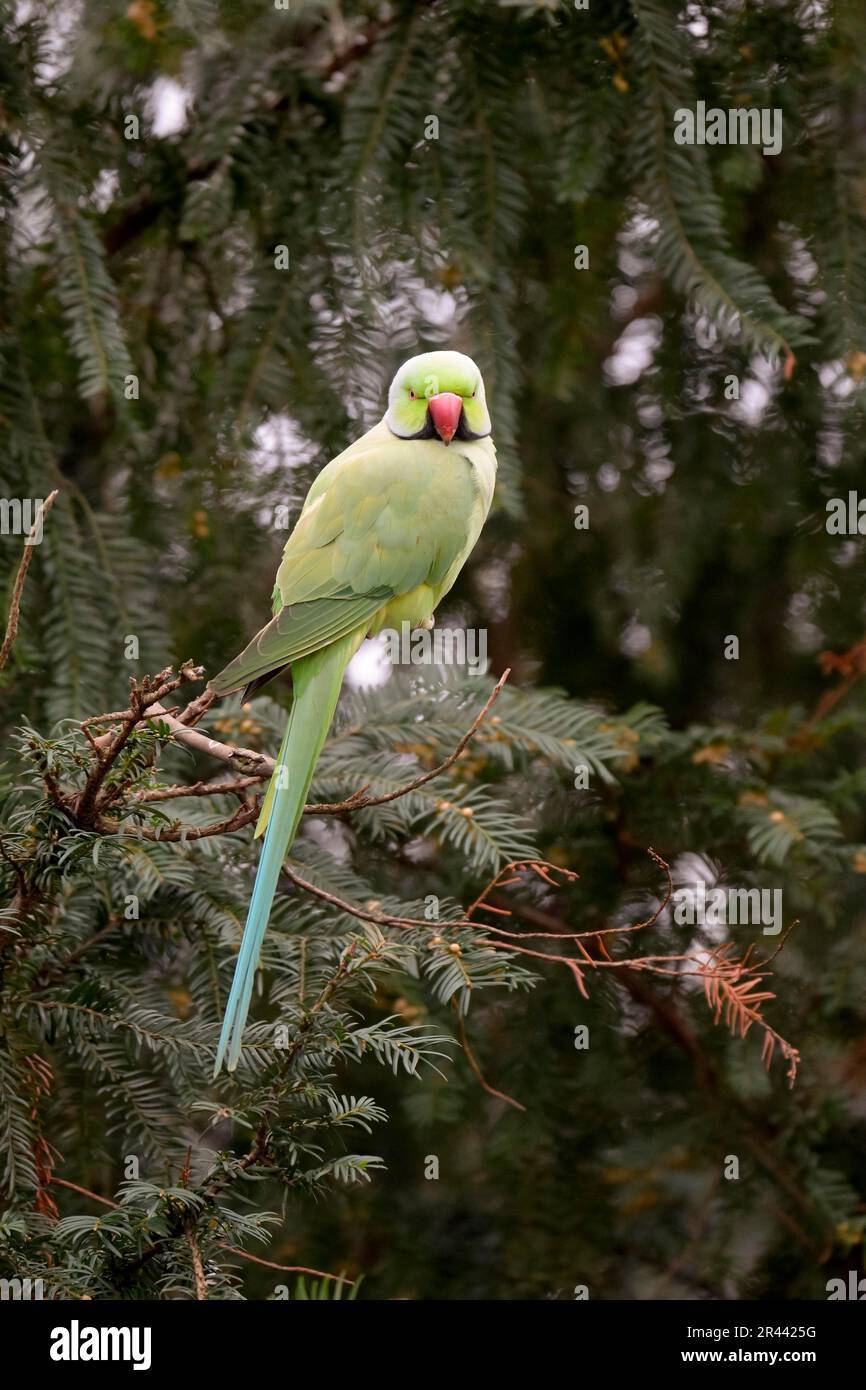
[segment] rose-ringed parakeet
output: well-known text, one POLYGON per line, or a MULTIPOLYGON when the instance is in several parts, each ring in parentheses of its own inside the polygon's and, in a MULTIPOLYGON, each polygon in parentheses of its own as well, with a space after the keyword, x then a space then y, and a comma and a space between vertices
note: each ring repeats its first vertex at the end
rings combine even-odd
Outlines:
POLYGON ((295 837, 315 768, 337 705, 345 668, 363 640, 387 628, 431 626, 436 605, 452 586, 483 528, 494 491, 496 460, 482 377, 471 358, 451 350, 414 356, 401 367, 390 386, 387 412, 379 423, 325 466, 314 482, 284 550, 273 593, 273 618, 209 686, 219 697, 243 688, 246 699, 285 667, 291 666, 294 694, 285 734, 255 831, 264 842, 219 1043, 214 1075, 226 1059, 229 1072, 237 1066, 260 950, 283 861, 295 837))

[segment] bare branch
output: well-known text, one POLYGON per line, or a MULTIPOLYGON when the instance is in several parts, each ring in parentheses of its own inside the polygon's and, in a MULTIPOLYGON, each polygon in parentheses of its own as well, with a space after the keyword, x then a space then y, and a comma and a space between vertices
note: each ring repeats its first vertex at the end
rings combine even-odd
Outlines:
POLYGON ((526 1112, 526 1107, 512 1097, 489 1084, 486 1080, 468 1042, 465 1021, 458 1013, 458 1025, 461 1044, 469 1066, 484 1091, 495 1098, 501 1100, 521 1112, 526 1112))
POLYGON ((75 1183, 64 1179, 53 1173, 49 1179, 52 1185, 58 1185, 88 1198, 93 1201, 113 1209, 120 1209, 117 1203, 75 1183))
POLYGON ((342 1274, 338 1275, 304 1266, 294 1265, 283 1265, 266 1260, 235 1247, 220 1243, 219 1248, 231 1254, 262 1266, 283 1272, 300 1273, 344 1283, 350 1286, 354 1286, 354 1282, 342 1274))
POLYGON ((207 1301, 207 1286, 201 1254, 196 1235, 194 1221, 190 1220, 186 1223, 184 1234, 190 1249, 193 1270, 197 1301, 207 1301))
MULTIPOLYGON (((201 783, 195 784, 185 791, 181 788, 157 789, 141 793, 137 799, 148 802, 164 800, 185 795, 209 795, 236 791, 269 777, 277 766, 275 760, 268 756, 221 742, 189 727, 193 718, 200 718, 213 701, 213 693, 206 691, 177 718, 156 703, 149 707, 148 716, 157 718, 167 725, 178 742, 249 774, 243 781, 225 785, 201 783)), ((366 786, 343 801, 336 803, 310 803, 304 809, 304 815, 339 815, 366 807, 385 804, 403 797, 439 776, 455 763, 483 722, 510 676, 510 667, 502 675, 482 708, 454 749, 443 762, 398 788, 380 795, 366 795, 366 786)), ((116 718, 129 717, 131 710, 110 716, 116 718)))
POLYGON ((101 818, 94 827, 104 834, 117 835, 124 834, 132 839, 143 839, 154 842, 187 842, 236 832, 257 819, 258 809, 256 805, 245 804, 230 816, 205 826, 198 826, 178 821, 166 826, 159 826, 155 829, 139 825, 130 826, 124 823, 101 818))
MULTIPOLYGON (((179 716, 164 707, 162 699, 187 679, 199 679, 202 670, 186 662, 176 678, 169 667, 153 679, 145 678, 138 686, 132 681, 130 708, 89 718, 80 725, 94 753, 95 763, 79 796, 69 803, 57 792, 52 794, 80 821, 111 835, 123 832, 123 822, 105 819, 104 811, 122 795, 120 785, 107 792, 101 791, 109 770, 136 727, 155 719, 166 725, 175 740, 246 774, 231 780, 147 788, 135 794, 134 800, 142 805, 195 796, 240 795, 270 776, 277 763, 267 755, 227 744, 191 727, 212 706, 213 694, 207 690, 190 702, 179 716), (90 731, 92 724, 117 723, 120 727, 95 738, 90 731)), ((303 812, 308 815, 338 815, 397 800, 441 775, 455 763, 481 725, 511 674, 507 668, 466 732, 443 762, 395 790, 379 795, 368 795, 364 786, 340 803, 307 804, 303 812)), ((257 816, 257 803, 245 801, 241 809, 209 826, 191 826, 179 821, 162 828, 137 827, 129 833, 153 841, 190 841, 234 832, 250 824, 257 816)))
POLYGON ((58 494, 58 490, 54 489, 39 507, 37 515, 25 541, 22 557, 13 586, 6 629, 0 652, 0 671, 4 668, 11 653, 17 633, 20 615, 20 607, 25 581, 35 546, 35 538, 58 494))
POLYGON ((190 784, 178 784, 166 787, 147 789, 136 794, 135 800, 142 803, 153 803, 190 797, 235 794, 254 786, 259 786, 262 779, 260 775, 252 775, 236 779, 232 781, 214 782, 201 781, 190 784))
POLYGON ((239 771, 253 774, 256 781, 271 775, 276 766, 276 760, 265 754, 223 743, 196 729, 184 722, 183 716, 177 717, 171 714, 159 703, 150 707, 147 713, 147 719, 157 719, 168 726, 175 740, 194 750, 224 762, 239 771))

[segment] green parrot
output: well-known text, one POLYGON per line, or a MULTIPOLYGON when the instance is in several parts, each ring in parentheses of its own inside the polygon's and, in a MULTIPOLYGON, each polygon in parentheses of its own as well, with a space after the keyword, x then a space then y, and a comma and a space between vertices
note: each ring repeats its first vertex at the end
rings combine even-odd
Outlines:
POLYGON ((298 828, 314 772, 336 708, 346 666, 364 639, 388 628, 432 626, 435 609, 454 582, 479 537, 493 497, 497 460, 481 374, 472 359, 455 351, 437 351, 414 356, 399 369, 391 385, 384 419, 325 466, 312 485, 286 546, 274 586, 272 619, 208 687, 219 697, 243 688, 245 700, 287 666, 293 669, 293 702, 276 765, 265 796, 255 832, 264 841, 217 1052, 215 1077, 226 1059, 229 1072, 237 1066, 259 955, 282 865, 298 828))

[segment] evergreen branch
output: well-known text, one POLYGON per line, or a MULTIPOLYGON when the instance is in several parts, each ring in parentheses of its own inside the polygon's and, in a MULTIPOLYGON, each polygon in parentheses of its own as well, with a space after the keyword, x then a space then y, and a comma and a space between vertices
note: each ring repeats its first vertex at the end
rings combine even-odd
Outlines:
MULTIPOLYGON (((122 834, 123 823, 106 818, 103 811, 121 796, 120 784, 102 792, 107 777, 136 728, 156 718, 167 726, 177 741, 232 765, 257 769, 245 777, 222 783, 203 782, 160 788, 146 788, 133 794, 133 802, 144 805, 188 797, 243 793, 273 771, 276 762, 269 757, 214 740, 183 721, 200 716, 210 705, 200 696, 178 718, 168 712, 161 701, 185 680, 199 678, 200 669, 187 662, 176 677, 168 667, 155 677, 130 682, 130 708, 90 717, 80 722, 94 752, 95 762, 80 794, 70 799, 55 791, 55 798, 69 811, 76 823, 110 835, 122 834), (92 725, 121 720, 120 727, 94 739, 89 731, 92 725)), ((486 718, 509 677, 510 669, 505 670, 473 721, 444 761, 403 785, 379 795, 368 795, 366 785, 339 803, 308 803, 303 812, 310 815, 340 815, 393 802, 409 795, 452 768, 486 718)), ((244 802, 239 809, 210 825, 200 826, 177 822, 154 829, 137 824, 134 837, 155 842, 185 842, 229 834, 245 827, 258 817, 257 805, 244 802)))
MULTIPOLYGON (((610 955, 604 938, 645 930, 655 924, 670 901, 674 887, 668 863, 651 848, 646 852, 666 871, 667 888, 652 916, 629 926, 595 929, 574 934, 563 930, 515 933, 488 923, 481 927, 470 919, 473 912, 484 909, 489 892, 519 882, 521 873, 532 872, 549 884, 555 884, 554 874, 563 875, 568 883, 577 877, 572 871, 538 861, 517 861, 498 872, 462 917, 441 923, 440 931, 473 928, 479 932, 496 933, 495 937, 475 935, 474 944, 561 965, 570 971, 583 998, 588 999, 584 969, 644 971, 679 978, 693 974, 702 980, 718 1023, 724 1005, 726 1022, 744 1038, 755 1022, 764 1032, 763 1060, 769 1069, 777 1046, 789 1064, 788 1079, 792 1085, 796 1077, 800 1053, 761 1016, 761 1003, 776 996, 758 988, 765 978, 768 961, 751 963, 751 947, 742 959, 729 959, 730 942, 704 958, 688 953, 670 953, 613 959, 610 955), (576 941, 581 960, 563 954, 529 947, 523 942, 537 937, 576 941), (602 958, 592 956, 583 943, 590 940, 600 948, 602 958)), ((361 906, 307 881, 285 865, 284 873, 297 887, 349 915, 379 927, 430 929, 426 919, 410 918, 361 906)), ((441 935, 433 940, 433 945, 460 950, 457 942, 449 946, 441 935)), ((492 907, 497 914, 510 910, 492 907)))
POLYGON ((641 50, 648 90, 648 117, 655 175, 647 193, 650 204, 657 200, 663 230, 667 226, 679 250, 679 257, 666 251, 662 240, 659 250, 663 266, 676 285, 679 280, 687 292, 696 293, 708 309, 728 321, 757 346, 769 346, 770 355, 782 354, 784 380, 789 380, 796 364, 795 353, 783 332, 770 319, 757 317, 757 303, 762 298, 778 321, 800 328, 777 304, 752 268, 737 261, 730 252, 721 219, 721 208, 699 150, 693 151, 697 176, 686 192, 686 201, 676 190, 666 152, 667 98, 676 84, 681 86, 683 73, 689 71, 685 54, 675 53, 675 19, 654 0, 630 0, 643 41, 641 50), (699 245, 697 235, 687 227, 685 218, 703 205, 712 212, 718 248, 710 252, 699 245), (691 211, 686 215, 680 205, 691 211))
MULTIPOLYGON (((245 764, 257 758, 261 760, 263 770, 232 782, 198 783, 146 790, 136 794, 135 800, 148 803, 183 797, 235 793, 255 785, 274 771, 275 763, 273 759, 225 744, 185 728, 182 716, 177 719, 168 716, 161 706, 152 706, 149 714, 157 713, 164 722, 168 723, 178 741, 229 763, 245 764)), ((508 668, 497 682, 483 707, 469 728, 445 760, 432 769, 396 789, 382 795, 366 795, 367 788, 363 787, 341 802, 329 803, 308 803, 303 810, 305 815, 338 815, 372 806, 383 805, 406 796, 445 772, 455 763, 483 722, 511 674, 508 668)))
POLYGON ((108 776, 138 726, 149 718, 154 707, 162 708, 161 701, 185 680, 197 679, 201 673, 189 663, 185 663, 176 677, 169 666, 153 678, 146 676, 139 682, 130 676, 130 709, 125 712, 119 729, 92 742, 98 755, 82 790, 71 805, 77 824, 88 825, 108 801, 115 800, 120 793, 120 786, 104 794, 103 789, 108 776))

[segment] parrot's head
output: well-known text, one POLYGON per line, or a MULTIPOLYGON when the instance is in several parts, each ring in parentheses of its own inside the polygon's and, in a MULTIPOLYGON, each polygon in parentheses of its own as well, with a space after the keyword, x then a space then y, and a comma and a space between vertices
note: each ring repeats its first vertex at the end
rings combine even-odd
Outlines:
POLYGON ((402 365, 391 383, 385 420, 392 433, 406 439, 440 439, 446 446, 455 438, 466 440, 481 438, 491 433, 491 423, 486 404, 484 386, 480 371, 471 358, 455 351, 434 351, 413 357, 402 365))

